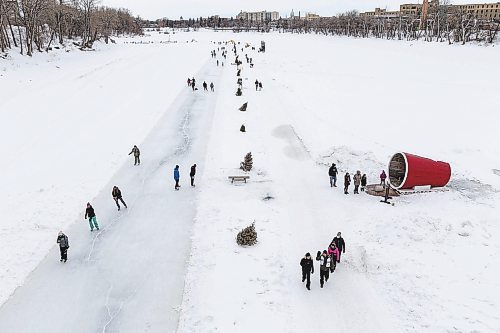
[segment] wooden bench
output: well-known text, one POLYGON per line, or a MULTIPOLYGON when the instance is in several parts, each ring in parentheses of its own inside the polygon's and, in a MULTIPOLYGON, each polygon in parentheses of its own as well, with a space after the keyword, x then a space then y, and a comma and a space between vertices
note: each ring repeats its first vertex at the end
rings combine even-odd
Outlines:
POLYGON ((231 183, 234 183, 234 181, 244 181, 245 183, 248 181, 246 180, 250 178, 250 176, 228 176, 228 179, 231 179, 231 183))

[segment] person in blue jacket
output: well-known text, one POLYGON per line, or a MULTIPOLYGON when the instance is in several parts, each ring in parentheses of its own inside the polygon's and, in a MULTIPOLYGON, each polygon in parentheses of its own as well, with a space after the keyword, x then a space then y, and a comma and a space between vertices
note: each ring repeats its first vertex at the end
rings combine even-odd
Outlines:
POLYGON ((179 167, 177 164, 174 169, 174 174, 175 186, 175 190, 179 190, 180 186, 179 184, 180 176, 179 167))

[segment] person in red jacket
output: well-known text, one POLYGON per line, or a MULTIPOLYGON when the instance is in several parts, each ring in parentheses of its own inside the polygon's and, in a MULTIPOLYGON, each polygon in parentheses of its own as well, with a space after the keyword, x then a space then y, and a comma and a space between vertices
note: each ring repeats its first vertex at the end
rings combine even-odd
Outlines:
POLYGON ((332 273, 335 271, 336 265, 336 264, 340 258, 340 255, 338 249, 333 241, 332 241, 328 248, 328 254, 331 258, 330 272, 332 273))
POLYGON ((387 177, 385 171, 386 170, 382 170, 382 173, 380 175, 381 185, 385 185, 385 182, 387 177))

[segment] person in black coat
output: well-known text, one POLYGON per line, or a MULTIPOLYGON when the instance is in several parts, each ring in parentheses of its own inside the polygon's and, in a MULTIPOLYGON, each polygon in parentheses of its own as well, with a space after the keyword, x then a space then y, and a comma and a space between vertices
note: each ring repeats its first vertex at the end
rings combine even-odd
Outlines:
POLYGON ((95 227, 98 231, 99 230, 99 226, 97 222, 96 217, 95 211, 91 204, 87 202, 87 206, 85 214, 85 219, 89 218, 89 224, 91 229, 91 233, 95 227))
POLYGON ((118 211, 120 211, 120 206, 118 201, 121 201, 123 205, 127 208, 127 206, 122 197, 122 194, 120 189, 116 186, 114 186, 112 192, 112 196, 118 208, 118 211))
POLYGON ((367 187, 367 178, 366 174, 363 174, 362 178, 361 179, 361 191, 364 192, 365 190, 366 185, 367 187))
POLYGON ((348 189, 350 185, 351 182, 351 178, 349 173, 348 172, 345 174, 344 183, 344 193, 347 194, 348 194, 348 189))
POLYGON ((338 232, 337 235, 332 241, 336 246, 338 248, 339 254, 339 258, 337 258, 337 261, 340 261, 341 254, 344 253, 345 253, 345 248, 346 248, 344 239, 341 236, 341 232, 338 232))
POLYGON ((313 261, 311 257, 310 253, 306 253, 305 257, 301 259, 300 264, 302 268, 302 282, 306 281, 306 287, 309 291, 310 289, 310 274, 314 274, 314 268, 313 261))
POLYGON ((334 162, 330 168, 329 167, 329 171, 330 183, 331 187, 336 187, 336 184, 338 171, 334 162))
POLYGON ((196 173, 196 169, 197 165, 195 163, 192 167, 191 165, 190 176, 191 182, 191 186, 195 187, 194 181, 196 173))

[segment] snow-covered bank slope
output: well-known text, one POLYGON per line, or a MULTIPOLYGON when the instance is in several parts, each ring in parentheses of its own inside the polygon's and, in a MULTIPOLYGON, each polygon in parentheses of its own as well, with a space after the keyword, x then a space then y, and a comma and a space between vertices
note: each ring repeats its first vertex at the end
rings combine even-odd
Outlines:
MULTIPOLYGON (((155 44, 144 45, 124 44, 132 39, 123 39, 117 44, 88 53, 38 54, 32 58, 16 58, 11 61, 0 61, 0 66, 3 70, 0 80, 0 140, 2 147, 0 213, 3 217, 0 223, 0 236, 2 247, 0 254, 0 304, 4 301, 54 245, 54 236, 77 218, 84 224, 83 213, 86 202, 92 200, 126 159, 133 145, 140 144, 183 88, 188 75, 195 75, 209 57, 205 43, 185 43, 195 37, 190 34, 179 34, 172 38, 183 42, 176 44, 159 44, 159 40, 168 40, 168 36, 156 35, 139 39, 144 42, 155 41, 155 44)), ((149 152, 144 150, 144 159, 148 158, 149 152)))
MULTIPOLYGON (((217 92, 192 91, 183 85, 183 90, 141 145, 143 154, 141 166, 135 166, 129 161, 125 162, 93 201, 101 229, 90 234, 87 223, 74 223, 65 231, 70 237, 69 261, 64 264, 58 262, 58 249, 54 246, 47 256, 27 280, 0 309, 0 332, 120 332, 172 332, 176 330, 179 309, 183 294, 186 260, 189 256, 191 228, 196 212, 197 189, 189 186, 189 167, 194 163, 199 163, 198 175, 202 179, 205 151, 210 133, 206 130, 211 124, 217 101, 217 92), (119 185, 129 207, 118 212, 110 197, 110 190, 113 185, 119 185), (172 171, 176 163, 181 166, 182 191, 174 191, 172 171)), ((217 84, 222 68, 208 62, 195 77, 217 84)))
POLYGON ((396 43, 379 40, 359 40, 313 36, 267 35, 239 35, 238 40, 257 43, 263 38, 267 43, 267 54, 254 54, 255 68, 244 67, 243 74, 246 89, 242 98, 234 97, 236 79, 234 66, 232 77, 224 79, 228 90, 222 95, 212 132, 205 175, 207 184, 202 190, 193 240, 193 252, 181 318, 180 332, 274 331, 287 332, 341 330, 349 332, 418 332, 469 331, 498 332, 500 325, 498 314, 500 221, 497 212, 500 204, 499 143, 495 133, 500 124, 498 92, 500 88, 498 60, 500 49, 479 47, 445 48, 439 45, 396 43), (367 174, 370 182, 377 182, 378 175, 393 153, 399 149, 450 162, 454 172, 449 192, 410 196, 394 200, 395 206, 382 205, 377 197, 342 195, 343 180, 338 180, 339 188, 331 189, 328 184, 327 163, 336 162, 343 173, 359 170, 367 174), (345 257, 324 289, 320 289, 317 263, 310 293, 300 282, 300 259, 305 253, 325 249, 338 230, 342 231, 348 245, 345 257), (231 185, 226 176, 239 173, 237 166, 249 150, 253 152, 255 169, 248 184, 231 185), (237 232, 255 220, 260 242, 253 248, 240 248, 235 241, 237 232), (256 78, 263 81, 264 90, 256 93, 252 85, 256 78), (248 112, 239 112, 238 107, 248 100, 248 112), (247 127, 247 134, 237 131, 243 122, 247 127))

